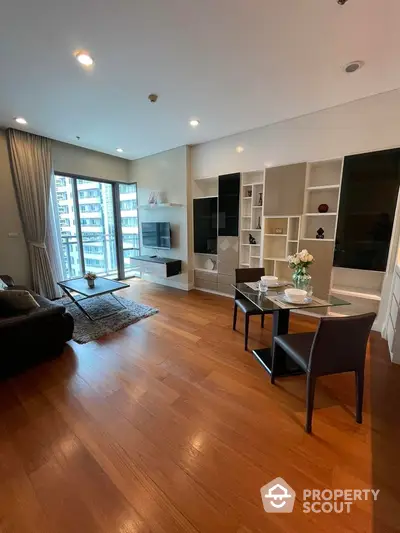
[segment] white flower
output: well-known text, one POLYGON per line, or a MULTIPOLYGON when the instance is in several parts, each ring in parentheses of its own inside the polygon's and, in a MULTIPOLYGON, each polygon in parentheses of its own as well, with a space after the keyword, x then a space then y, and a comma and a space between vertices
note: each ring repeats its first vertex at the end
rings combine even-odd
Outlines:
POLYGON ((312 262, 314 258, 311 254, 308 254, 307 260, 308 262, 312 262))
POLYGON ((300 263, 300 258, 296 256, 297 257, 294 257, 293 263, 297 265, 298 264, 300 263))

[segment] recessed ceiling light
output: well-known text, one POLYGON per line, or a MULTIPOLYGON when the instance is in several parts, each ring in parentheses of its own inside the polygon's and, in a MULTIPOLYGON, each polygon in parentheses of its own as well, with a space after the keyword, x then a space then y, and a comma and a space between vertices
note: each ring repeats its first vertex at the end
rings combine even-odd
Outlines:
POLYGON ((344 71, 349 74, 350 74, 355 72, 364 66, 364 62, 362 61, 353 61, 346 65, 345 64, 344 71))
POLYGON ((191 127, 196 128, 200 123, 201 122, 197 119, 193 119, 189 121, 190 126, 193 126, 191 127))
POLYGON ((236 152, 238 153, 242 153, 244 151, 244 147, 242 146, 237 146, 236 148, 236 152))
POLYGON ((123 151, 123 149, 121 148, 117 148, 116 151, 120 153, 124 152, 123 151))
POLYGON ((79 51, 75 53, 75 57, 77 61, 81 64, 86 67, 90 67, 94 64, 94 60, 93 59, 87 52, 83 51, 79 51))
POLYGON ((27 121, 22 117, 17 117, 13 119, 18 123, 22 125, 26 125, 27 123, 27 121))

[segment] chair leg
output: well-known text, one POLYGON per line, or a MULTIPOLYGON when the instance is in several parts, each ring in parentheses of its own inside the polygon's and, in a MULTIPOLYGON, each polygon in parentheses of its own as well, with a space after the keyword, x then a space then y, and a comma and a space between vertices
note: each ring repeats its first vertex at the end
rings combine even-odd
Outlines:
POLYGON ((237 314, 237 310, 238 310, 236 302, 234 303, 233 320, 233 330, 236 330, 237 314))
POLYGON ((265 316, 263 313, 261 316, 261 327, 264 328, 264 322, 265 316))
POLYGON ((362 423, 363 400, 364 386, 364 369, 355 371, 356 393, 356 422, 360 424, 362 423))
POLYGON ((273 339, 272 352, 271 372, 270 381, 271 379, 271 384, 275 384, 275 376, 276 364, 276 360, 278 356, 279 347, 276 344, 274 340, 273 339))
POLYGON ((249 323, 250 315, 246 314, 245 315, 245 351, 249 350, 248 349, 248 343, 249 327, 249 323))
POLYGON ((316 382, 316 378, 311 375, 312 374, 307 374, 307 388, 306 411, 306 420, 305 431, 310 434, 312 430, 312 420, 314 404, 314 399, 316 382))

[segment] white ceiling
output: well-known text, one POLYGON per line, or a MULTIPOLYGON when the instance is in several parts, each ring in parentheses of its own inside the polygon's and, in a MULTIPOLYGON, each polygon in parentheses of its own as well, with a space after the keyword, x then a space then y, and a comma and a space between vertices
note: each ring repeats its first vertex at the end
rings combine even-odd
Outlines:
POLYGON ((194 144, 301 115, 370 95, 400 87, 400 0, 350 0, 342 7, 332 0, 13 0, 2 3, 0 14, 0 126, 14 126, 13 116, 23 116, 29 121, 28 130, 60 140, 117 155, 115 149, 120 146, 125 150, 123 156, 132 159, 186 144, 194 144), (91 73, 80 67, 72 55, 76 49, 88 49, 97 61, 91 73), (350 76, 340 70, 344 64, 357 59, 365 61, 365 68, 350 76), (202 123, 195 131, 187 124, 191 117, 198 117, 202 123), (159 94, 159 102, 153 106, 146 98, 151 91, 159 94))

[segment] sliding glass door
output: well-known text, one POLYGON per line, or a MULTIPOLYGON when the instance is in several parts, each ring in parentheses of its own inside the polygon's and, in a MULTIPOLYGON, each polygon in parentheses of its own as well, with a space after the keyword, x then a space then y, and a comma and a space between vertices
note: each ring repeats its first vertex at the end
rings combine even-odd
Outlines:
POLYGON ((137 184, 118 184, 118 196, 117 203, 119 207, 122 244, 122 254, 121 261, 124 271, 124 277, 130 276, 139 275, 131 265, 131 258, 140 255, 139 238, 139 224, 138 215, 137 188, 137 184))
POLYGON ((138 274, 130 267, 130 258, 139 254, 138 215, 137 206, 137 189, 136 184, 123 184, 56 175, 55 180, 56 197, 59 215, 64 274, 65 279, 83 276, 86 271, 95 272, 98 276, 119 279, 138 274))

